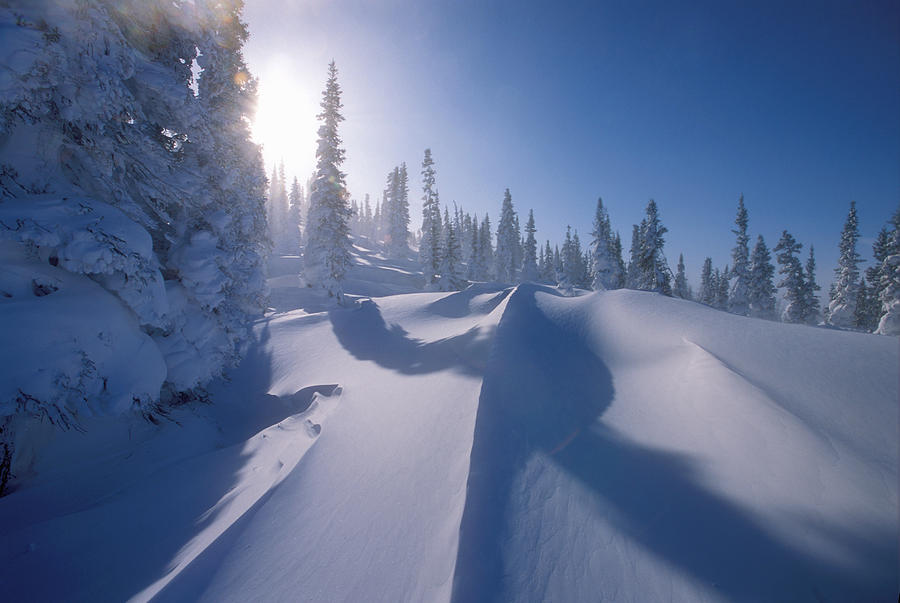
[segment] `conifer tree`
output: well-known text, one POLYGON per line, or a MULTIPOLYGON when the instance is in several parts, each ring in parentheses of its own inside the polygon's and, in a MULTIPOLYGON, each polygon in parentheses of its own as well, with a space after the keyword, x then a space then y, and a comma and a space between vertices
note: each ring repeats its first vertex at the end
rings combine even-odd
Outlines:
POLYGON ((480 233, 476 214, 472 224, 472 230, 470 238, 470 247, 468 256, 467 277, 469 281, 474 281, 482 278, 483 268, 481 265, 480 238, 480 233))
POLYGON ((603 290, 616 288, 617 268, 613 254, 613 241, 608 213, 602 202, 602 198, 598 198, 593 225, 591 245, 591 264, 592 280, 591 285, 594 290, 603 290))
POLYGON ((858 329, 868 332, 873 332, 878 326, 880 315, 880 304, 878 299, 874 294, 874 290, 870 289, 867 284, 865 278, 862 278, 857 292, 853 326, 858 329))
POLYGON ((554 284, 556 283, 556 279, 553 256, 553 251, 549 240, 547 240, 543 249, 543 261, 541 268, 540 278, 542 282, 554 284))
POLYGON ((439 285, 442 291, 463 290, 468 285, 461 274, 461 252, 456 233, 456 229, 445 206, 444 217, 444 242, 441 257, 440 276, 439 285))
POLYGON ((685 272, 685 266, 683 256, 683 254, 679 254, 679 259, 674 282, 673 295, 683 299, 691 299, 690 293, 685 272))
POLYGON ((706 257, 701 272, 701 282, 699 296, 699 301, 704 304, 711 306, 715 305, 718 287, 715 281, 711 257, 706 257))
POLYGON ((311 191, 307 231, 307 244, 304 254, 305 277, 308 285, 321 287, 343 304, 343 292, 341 284, 347 271, 352 264, 348 223, 349 213, 344 173, 339 169, 345 158, 345 151, 341 146, 342 142, 338 132, 338 124, 344 120, 341 110, 343 106, 340 99, 341 89, 337 79, 337 70, 333 60, 329 66, 327 80, 321 103, 322 112, 317 116, 322 123, 318 131, 317 166, 311 191))
POLYGON ((408 176, 406 164, 402 163, 392 172, 390 188, 390 200, 388 216, 388 237, 386 241, 388 254, 396 259, 405 257, 409 249, 409 227, 408 176))
POLYGON ((777 286, 785 289, 785 297, 787 304, 782 314, 782 321, 792 323, 801 323, 805 322, 807 315, 805 291, 805 277, 802 265, 797 255, 802 248, 802 244, 798 243, 785 229, 781 238, 774 249, 779 267, 779 272, 783 277, 777 286))
POLYGON ((750 311, 751 316, 772 320, 775 318, 775 302, 774 267, 771 262, 771 257, 762 235, 759 235, 751 257, 750 270, 750 278, 748 292, 750 311))
POLYGON ((728 306, 728 301, 730 274, 729 267, 726 265, 725 269, 721 273, 717 268, 714 274, 714 279, 717 287, 714 306, 720 310, 727 310, 728 306))
POLYGON ((535 281, 539 279, 537 260, 536 256, 537 250, 537 244, 535 236, 536 231, 533 210, 529 210, 529 216, 525 227, 526 237, 524 245, 523 262, 521 272, 521 279, 524 281, 535 281))
POLYGON ((574 232, 572 240, 571 277, 574 286, 580 288, 589 288, 591 279, 588 260, 590 256, 585 256, 580 243, 580 239, 576 228, 574 232))
POLYGON ((806 263, 803 287, 805 316, 804 321, 808 324, 814 325, 818 323, 821 312, 821 304, 817 293, 821 288, 816 281, 815 274, 816 266, 813 246, 810 245, 808 258, 806 263))
POLYGON ((497 229, 497 244, 495 256, 495 274, 498 281, 505 283, 514 283, 517 276, 516 249, 519 244, 519 236, 516 230, 516 216, 513 208, 510 191, 506 188, 501 208, 501 214, 497 229))
POLYGON ((886 243, 883 253, 884 257, 880 270, 880 276, 879 299, 881 303, 881 315, 878 326, 875 332, 884 335, 900 335, 900 208, 893 215, 890 223, 891 229, 888 234, 886 243))
POLYGON ((877 235, 873 245, 873 254, 874 260, 873 265, 866 269, 866 277, 872 293, 876 299, 880 299, 882 290, 882 269, 883 263, 887 256, 887 252, 889 243, 889 234, 886 227, 882 227, 877 235))
POLYGON ((626 287, 630 289, 640 289, 640 261, 641 239, 641 231, 639 225, 633 225, 629 262, 628 261, 626 272, 626 287))
POLYGON ((835 271, 835 280, 831 290, 830 301, 827 311, 827 322, 833 325, 846 328, 854 326, 856 319, 856 310, 857 290, 859 286, 859 270, 858 266, 862 261, 856 250, 856 246, 859 236, 858 225, 855 202, 851 202, 849 212, 842 231, 839 246, 839 254, 838 265, 835 271))
POLYGON ((483 271, 479 277, 484 280, 492 280, 495 276, 493 272, 494 260, 494 253, 493 244, 491 236, 491 226, 489 216, 486 212, 484 217, 480 231, 480 239, 479 250, 481 254, 480 265, 483 271))
POLYGON ((618 289, 626 287, 626 266, 623 257, 623 252, 621 240, 619 233, 617 232, 613 240, 612 253, 614 271, 611 276, 614 288, 618 289))
POLYGON ((298 178, 294 176, 289 196, 289 208, 288 228, 290 236, 289 241, 294 248, 300 246, 300 234, 302 231, 302 210, 304 202, 304 196, 303 189, 299 182, 298 178))
POLYGON ((733 264, 731 272, 731 278, 733 282, 729 295, 728 310, 733 313, 745 316, 749 314, 749 237, 747 233, 748 223, 748 214, 744 204, 743 194, 740 195, 737 214, 735 221, 737 229, 731 231, 736 235, 736 243, 732 253, 733 264))
POLYGON ((639 231, 639 249, 638 264, 640 289, 658 292, 666 295, 671 295, 670 271, 663 256, 664 235, 668 230, 660 223, 656 202, 651 199, 646 208, 646 217, 642 222, 639 231))

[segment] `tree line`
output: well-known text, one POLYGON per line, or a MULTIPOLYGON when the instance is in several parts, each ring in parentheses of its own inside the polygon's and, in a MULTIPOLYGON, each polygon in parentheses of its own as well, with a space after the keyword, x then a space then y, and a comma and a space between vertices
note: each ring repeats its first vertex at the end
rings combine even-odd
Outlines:
MULTIPOLYGON (((859 236, 855 202, 851 206, 839 241, 840 256, 827 306, 821 308, 814 247, 810 245, 805 259, 801 254, 803 247, 786 229, 771 251, 760 234, 750 250, 749 215, 742 194, 738 200, 731 264, 715 268, 710 256, 703 261, 699 290, 695 293, 687 282, 683 254, 679 257, 674 274, 664 254, 666 227, 662 224, 658 206, 652 198, 646 205, 643 220, 632 227, 631 245, 626 262, 620 235, 613 228, 602 198, 598 199, 589 244, 584 247, 577 231, 568 227, 562 245, 537 244, 534 212, 530 209, 523 232, 509 189, 503 193, 496 230, 492 231, 490 215, 470 214, 457 206, 441 206, 437 185, 437 171, 431 149, 425 149, 421 167, 422 230, 410 232, 409 176, 405 162, 389 171, 381 200, 372 207, 368 194, 362 203, 348 199, 345 188, 339 193, 333 185, 343 153, 330 146, 340 142, 331 128, 342 119, 335 67, 332 62, 322 104, 325 131, 331 138, 319 138, 317 171, 310 184, 322 183, 329 195, 321 194, 329 208, 324 222, 329 233, 345 232, 383 243, 389 256, 403 258, 416 251, 428 289, 453 290, 464 288, 470 281, 496 280, 505 283, 534 281, 552 284, 566 290, 580 289, 607 290, 625 288, 648 291, 695 301, 738 315, 805 324, 826 324, 842 328, 890 334, 898 333, 898 263, 900 256, 900 209, 880 232, 873 249, 874 263, 862 276, 859 266, 863 261, 857 250, 859 236), (777 312, 779 290, 784 303, 781 313, 777 312)), ((323 285, 332 294, 339 295, 339 282, 349 263, 343 251, 341 262, 320 268, 321 245, 348 250, 349 243, 317 235, 313 247, 306 250, 307 283, 323 285)), ((307 221, 306 233, 317 230, 315 224, 307 221)))

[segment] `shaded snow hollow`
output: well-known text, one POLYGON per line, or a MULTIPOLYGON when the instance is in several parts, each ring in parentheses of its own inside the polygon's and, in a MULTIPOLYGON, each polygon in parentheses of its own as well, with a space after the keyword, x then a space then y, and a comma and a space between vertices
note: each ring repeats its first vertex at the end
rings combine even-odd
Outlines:
POLYGON ((87 419, 84 433, 28 434, 44 447, 13 493, 0 500, 0 581, 3 600, 410 601, 631 601, 894 600, 898 585, 898 351, 896 339, 746 319, 649 293, 618 291, 567 298, 548 287, 479 284, 459 293, 413 293, 421 277, 407 267, 359 247, 362 263, 351 275, 347 290, 373 296, 352 308, 335 308, 298 284, 297 258, 283 257, 273 266, 272 299, 277 309, 256 325, 256 339, 241 367, 211 387, 212 405, 180 408, 162 425, 108 418, 87 419))

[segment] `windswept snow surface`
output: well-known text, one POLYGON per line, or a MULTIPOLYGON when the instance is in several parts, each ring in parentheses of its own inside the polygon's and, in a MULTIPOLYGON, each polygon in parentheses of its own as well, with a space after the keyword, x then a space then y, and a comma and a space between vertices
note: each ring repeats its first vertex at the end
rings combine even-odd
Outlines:
POLYGON ((275 310, 256 326, 257 338, 242 366, 210 388, 212 404, 181 407, 162 425, 100 417, 85 421, 86 432, 54 436, 34 427, 23 441, 44 442, 41 452, 0 506, 0 582, 3 600, 320 601, 644 601, 895 600, 898 584, 898 352, 896 339, 745 319, 650 293, 615 291, 569 298, 548 287, 477 284, 460 293, 416 293, 422 274, 360 246, 361 266, 351 273, 347 291, 368 295, 351 308, 338 308, 299 284, 297 257, 277 260, 270 283, 275 310))

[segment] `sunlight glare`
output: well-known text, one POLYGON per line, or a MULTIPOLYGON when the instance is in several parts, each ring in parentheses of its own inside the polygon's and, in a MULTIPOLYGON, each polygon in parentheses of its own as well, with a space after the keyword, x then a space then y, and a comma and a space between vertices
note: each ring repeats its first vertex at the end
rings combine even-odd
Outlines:
POLYGON ((302 181, 314 169, 318 106, 318 91, 309 78, 302 78, 285 66, 284 62, 279 61, 272 64, 259 75, 257 112, 252 127, 254 141, 262 145, 267 172, 271 170, 273 164, 284 160, 287 175, 297 175, 302 181))

